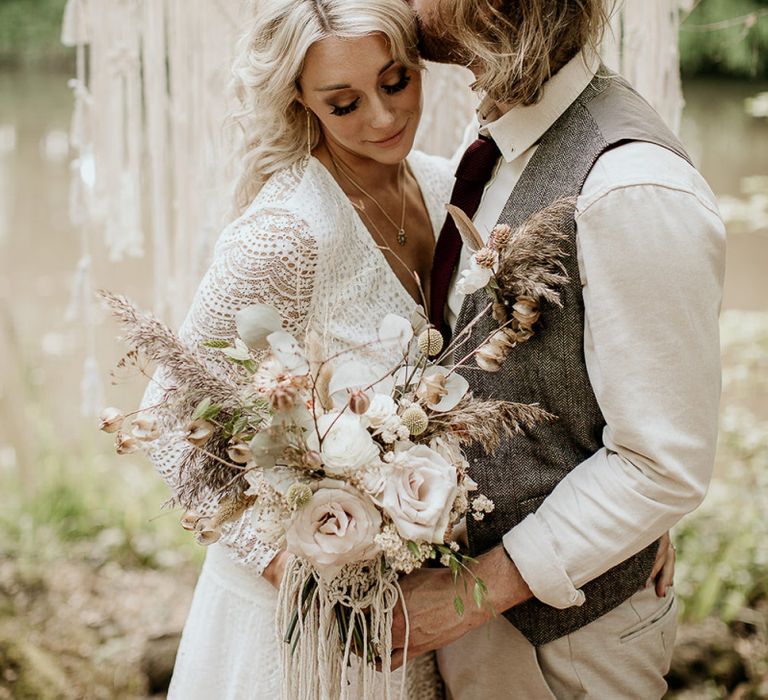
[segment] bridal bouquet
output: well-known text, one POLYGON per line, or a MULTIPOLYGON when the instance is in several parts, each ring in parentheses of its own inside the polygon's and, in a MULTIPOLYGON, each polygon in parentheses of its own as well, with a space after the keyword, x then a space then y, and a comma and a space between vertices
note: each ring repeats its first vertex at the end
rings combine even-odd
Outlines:
MULTIPOLYGON (((504 352, 512 346, 507 330, 521 336, 518 301, 513 304, 512 319, 500 316, 510 303, 504 286, 505 253, 496 231, 497 248, 480 281, 492 298, 477 320, 492 308, 501 326, 456 365, 445 364, 466 339, 473 322, 444 349, 442 336, 417 312, 410 320, 393 314, 382 319, 376 338, 365 346, 329 354, 319 333, 309 330, 300 340, 283 330, 283 320, 272 306, 255 305, 236 313, 237 337, 227 341, 212 340, 202 343, 232 366, 233 372, 213 372, 199 348, 185 346, 171 330, 121 297, 103 291, 102 295, 121 322, 130 351, 122 362, 143 369, 150 362, 161 366, 167 384, 160 404, 137 411, 126 431, 127 417, 116 409, 105 409, 100 428, 116 434, 116 450, 123 455, 149 446, 160 435, 162 420, 155 411, 175 416, 187 445, 176 499, 188 509, 181 523, 205 545, 218 541, 223 528, 250 509, 253 528, 264 545, 292 553, 280 590, 277 615, 279 631, 284 638, 285 692, 288 697, 345 696, 350 671, 363 693, 383 678, 388 697, 393 611, 401 596, 397 578, 427 564, 450 567, 458 589, 454 602, 457 614, 464 613, 462 590, 482 607, 486 590, 451 535, 465 517, 480 519, 493 510, 493 503, 475 489, 462 448, 476 444, 492 454, 503 438, 554 417, 536 405, 474 398, 460 370, 495 370, 501 361, 493 345, 504 332, 504 352), (380 357, 399 358, 390 366, 381 365, 380 357), (496 358, 493 364, 482 357, 484 352, 496 358), (466 368, 473 358, 478 367, 466 368), (376 681, 377 666, 384 674, 376 681)), ((558 279, 555 255, 536 284, 545 292, 558 279)), ((473 235, 465 220, 461 221, 462 235, 473 235)), ((543 243, 531 237, 532 249, 543 243)), ((529 330, 536 321, 526 317, 529 330)))
MULTIPOLYGON (((101 429, 116 433, 116 450, 124 455, 156 440, 160 430, 152 412, 173 403, 175 415, 181 415, 190 457, 179 497, 189 509, 182 522, 204 545, 217 541, 223 527, 250 507, 253 527, 263 543, 295 554, 283 581, 279 611, 281 631, 290 650, 285 659, 289 668, 296 659, 318 659, 323 686, 344 687, 351 656, 363 657, 358 670, 371 672, 377 662, 388 668, 392 614, 398 599, 397 577, 429 562, 450 567, 458 586, 460 576, 478 606, 484 604, 485 584, 475 577, 450 533, 459 521, 466 516, 481 519, 494 508, 492 502, 476 492, 461 448, 474 442, 493 452, 504 435, 518 432, 551 417, 538 406, 472 398, 459 367, 440 364, 448 356, 441 335, 417 314, 411 320, 391 314, 382 320, 372 349, 387 349, 401 360, 391 367, 352 358, 352 351, 323 356, 319 336, 309 331, 302 343, 282 329, 282 319, 272 307, 257 304, 239 311, 236 318, 237 339, 205 342, 236 367, 237 381, 224 380, 208 369, 194 348, 186 348, 172 331, 119 296, 102 293, 121 322, 131 349, 128 362, 140 363, 140 355, 160 363, 174 379, 162 404, 136 413, 128 433, 122 429, 128 419, 117 409, 104 410, 101 429), (216 510, 203 514, 193 501, 213 491, 220 495, 216 510)), ((300 683, 300 673, 289 669, 287 684, 300 683)), ((463 614, 464 599, 456 592, 456 613, 463 614)), ((319 665, 311 662, 315 684, 319 665)))

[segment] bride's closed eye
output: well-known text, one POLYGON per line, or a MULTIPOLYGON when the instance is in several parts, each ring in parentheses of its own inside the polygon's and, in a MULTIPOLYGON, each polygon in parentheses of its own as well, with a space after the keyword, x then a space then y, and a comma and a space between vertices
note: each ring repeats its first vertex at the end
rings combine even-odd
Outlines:
POLYGON ((405 89, 411 81, 411 77, 408 73, 406 67, 401 67, 399 75, 399 80, 394 84, 386 85, 382 85, 382 89, 388 94, 395 94, 405 89))
MULTIPOLYGON (((393 95, 398 93, 405 89, 411 81, 411 77, 405 67, 401 67, 399 73, 399 78, 395 84, 383 84, 380 88, 388 95, 393 95)), ((331 114, 337 116, 344 116, 356 110, 360 101, 359 97, 346 105, 332 105, 332 110, 331 114)))

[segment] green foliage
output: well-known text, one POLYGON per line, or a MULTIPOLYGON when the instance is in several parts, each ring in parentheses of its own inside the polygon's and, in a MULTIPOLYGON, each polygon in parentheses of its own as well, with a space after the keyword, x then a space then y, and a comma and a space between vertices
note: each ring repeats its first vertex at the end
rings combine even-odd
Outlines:
POLYGON ((5 473, 0 481, 0 555, 22 560, 53 561, 62 557, 88 559, 98 564, 113 560, 125 566, 160 568, 201 560, 203 551, 179 526, 179 512, 160 509, 168 490, 139 455, 134 462, 130 457, 101 459, 95 456, 47 454, 35 464, 34 486, 26 492, 13 473, 5 473))
POLYGON ((720 444, 716 476, 704 504, 681 523, 674 534, 680 556, 676 577, 677 591, 684 605, 684 615, 687 619, 698 620, 714 614, 726 621, 736 618, 742 609, 768 597, 768 423, 756 417, 749 405, 764 403, 768 395, 768 313, 731 311, 723 315, 722 330, 725 366, 724 377, 727 401, 721 421, 720 444))
POLYGON ((682 24, 679 37, 680 41, 681 71, 687 76, 699 74, 718 74, 742 77, 768 76, 768 0, 701 0, 682 24))
POLYGON ((69 70, 71 66, 73 51, 60 43, 61 25, 66 0, 0 0, 0 65, 13 66, 44 63, 51 65, 58 65, 69 70))

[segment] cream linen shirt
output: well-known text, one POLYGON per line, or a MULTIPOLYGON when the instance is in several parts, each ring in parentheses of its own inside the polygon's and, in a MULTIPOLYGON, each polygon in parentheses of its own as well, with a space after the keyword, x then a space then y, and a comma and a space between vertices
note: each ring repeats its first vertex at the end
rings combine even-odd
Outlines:
MULTIPOLYGON (((577 253, 585 310, 584 349, 587 371, 604 418, 603 448, 570 471, 538 509, 505 535, 502 543, 537 599, 558 609, 584 603, 581 586, 650 544, 701 503, 711 478, 716 444, 720 378, 718 318, 724 274, 725 231, 713 194, 697 170, 666 148, 637 141, 603 153, 588 176, 576 206, 577 253)), ((517 107, 500 117, 486 99, 478 111, 479 124, 467 130, 467 143, 475 139, 478 129, 493 138, 502 154, 473 221, 487 238, 542 136, 591 81, 600 62, 579 55, 547 82, 542 100, 533 106, 517 107)), ((454 324, 463 299, 455 290, 455 275, 448 300, 448 319, 454 324)), ((467 267, 468 255, 463 250, 460 269, 467 267)))

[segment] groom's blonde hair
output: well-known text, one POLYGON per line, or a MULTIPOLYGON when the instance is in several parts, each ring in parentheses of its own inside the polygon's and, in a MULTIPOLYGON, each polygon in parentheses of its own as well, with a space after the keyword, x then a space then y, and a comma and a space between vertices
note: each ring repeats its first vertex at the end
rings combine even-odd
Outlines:
POLYGON ((436 14, 446 35, 461 48, 461 54, 469 61, 480 65, 482 73, 473 87, 487 94, 500 103, 533 105, 540 99, 544 83, 583 48, 590 47, 597 49, 610 16, 609 8, 614 2, 606 0, 438 0, 436 14))
MULTIPOLYGON (((238 156, 241 173, 235 189, 234 215, 244 212, 270 175, 302 158, 307 153, 307 113, 300 102, 299 81, 307 52, 314 43, 329 37, 351 39, 378 34, 384 36, 395 60, 412 69, 419 69, 415 15, 405 0, 250 0, 250 23, 238 44, 234 65, 232 88, 240 107, 230 117, 243 129, 242 150, 238 156)), ((319 122, 311 115, 310 120, 311 147, 317 144, 320 132, 319 122)))

